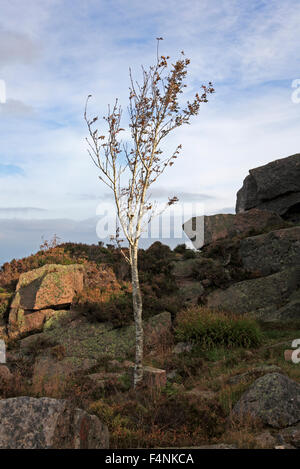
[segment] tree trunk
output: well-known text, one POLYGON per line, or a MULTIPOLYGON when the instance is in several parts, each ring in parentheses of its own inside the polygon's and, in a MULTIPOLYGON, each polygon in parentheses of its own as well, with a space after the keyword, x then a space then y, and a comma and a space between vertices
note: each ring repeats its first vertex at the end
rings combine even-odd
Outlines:
POLYGON ((143 377, 143 332, 142 309, 142 299, 139 282, 138 265, 138 250, 137 246, 130 247, 130 258, 131 264, 132 284, 133 306, 136 335, 136 354, 135 358, 134 379, 134 388, 142 381, 143 377))

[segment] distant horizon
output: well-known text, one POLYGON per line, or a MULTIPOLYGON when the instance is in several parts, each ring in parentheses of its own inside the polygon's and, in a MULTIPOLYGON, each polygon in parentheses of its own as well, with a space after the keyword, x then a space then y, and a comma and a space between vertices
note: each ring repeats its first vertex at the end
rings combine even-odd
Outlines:
MULTIPOLYGON (((102 217, 97 216, 82 220, 74 220, 65 218, 57 219, 18 218, 13 217, 1 220, 1 229, 9 241, 1 242, 0 248, 0 268, 6 262, 10 262, 13 258, 18 259, 26 257, 38 251, 40 246, 44 240, 51 240, 54 235, 58 236, 61 244, 71 242, 89 244, 97 244, 101 241, 105 243, 111 244, 109 235, 114 235, 113 231, 105 238, 97 237, 97 224, 102 217), (18 239, 21 235, 23 239, 23 244, 18 244, 18 239)), ((192 248, 192 244, 182 229, 182 223, 186 222, 192 215, 201 215, 205 213, 195 212, 180 219, 172 217, 167 219, 167 223, 170 222, 170 235, 162 236, 162 216, 156 219, 160 236, 156 236, 151 237, 151 229, 148 237, 141 237, 140 248, 149 247, 154 241, 159 241, 173 248, 179 244, 186 243, 192 248), (175 234, 173 227, 177 224, 175 234), (177 235, 181 233, 181 238, 177 235)), ((218 213, 235 213, 234 206, 221 209, 218 213)))
MULTIPOLYGON (((189 248, 193 248, 187 237, 183 236, 182 238, 154 238, 142 239, 140 243, 139 249, 146 249, 150 247, 154 243, 158 241, 165 245, 166 245, 173 249, 180 244, 187 244, 189 248)), ((29 248, 20 255, 18 256, 10 256, 8 259, 4 256, 0 257, 0 270, 5 263, 10 263, 13 259, 20 260, 28 257, 35 254, 41 250, 39 245, 36 249, 32 250, 29 248)), ((88 239, 85 241, 79 240, 60 240, 58 245, 61 245, 67 243, 81 244, 92 245, 98 245, 98 243, 102 241, 105 248, 107 244, 114 244, 109 238, 102 240, 97 240, 93 241, 88 239)), ((51 241, 51 238, 47 238, 43 238, 48 241, 51 241)), ((42 244, 43 240, 41 239, 40 245, 42 244)), ((126 246, 126 243, 123 244, 126 246)))

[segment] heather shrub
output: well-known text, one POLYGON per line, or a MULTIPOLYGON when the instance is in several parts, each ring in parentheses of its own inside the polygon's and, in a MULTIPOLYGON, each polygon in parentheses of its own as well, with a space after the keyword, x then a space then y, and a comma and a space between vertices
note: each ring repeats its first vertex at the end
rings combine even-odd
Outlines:
POLYGON ((86 290, 83 295, 78 295, 74 304, 75 309, 85 315, 91 321, 108 322, 112 323, 114 327, 121 327, 129 324, 133 321, 132 298, 129 292, 112 293, 109 298, 105 299, 101 298, 101 292, 97 291, 86 290))
POLYGON ((177 340, 193 342, 198 345, 203 349, 211 349, 215 347, 223 346, 228 348, 239 347, 249 348, 256 347, 261 343, 262 335, 259 326, 255 320, 248 318, 235 316, 224 312, 212 311, 204 307, 192 307, 182 311, 177 315, 175 332, 177 340))
POLYGON ((113 397, 95 402, 90 406, 89 411, 97 415, 109 428, 111 438, 110 440, 111 448, 145 448, 194 446, 210 438, 218 437, 222 433, 225 415, 218 402, 207 402, 195 399, 189 399, 183 394, 179 394, 166 388, 165 392, 160 393, 152 389, 143 388, 134 394, 129 392, 124 400, 120 395, 118 401, 113 397))
MULTIPOLYGON (((109 296, 104 292, 98 289, 86 289, 74 299, 73 308, 77 311, 84 315, 91 321, 108 322, 112 323, 114 327, 122 327, 131 324, 133 320, 133 315, 132 296, 130 291, 126 288, 125 290, 121 289, 110 294, 109 296)), ((169 311, 174 316, 179 304, 174 299, 166 297, 158 298, 150 291, 144 292, 142 287, 143 305, 143 319, 146 320, 151 317, 164 311, 169 311)))

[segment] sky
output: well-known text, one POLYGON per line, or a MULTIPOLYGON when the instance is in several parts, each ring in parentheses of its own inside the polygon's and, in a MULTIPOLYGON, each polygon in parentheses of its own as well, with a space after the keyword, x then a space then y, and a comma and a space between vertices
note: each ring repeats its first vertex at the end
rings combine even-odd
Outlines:
POLYGON ((20 258, 38 250, 43 238, 50 239, 55 233, 64 241, 96 243, 100 240, 96 230, 98 222, 108 209, 111 195, 98 179, 98 174, 87 154, 85 138, 87 131, 83 118, 85 100, 88 94, 93 94, 91 111, 104 116, 108 105, 118 97, 125 113, 128 101, 129 66, 138 80, 142 64, 146 67, 154 63, 156 54, 156 37, 163 37, 159 51, 175 60, 182 49, 191 60, 187 81, 186 99, 190 99, 209 79, 213 82, 216 92, 189 125, 181 128, 166 141, 166 151, 171 151, 181 142, 183 151, 176 164, 165 173, 153 189, 153 198, 162 203, 175 194, 181 199, 173 216, 178 238, 170 242, 168 233, 162 241, 178 244, 182 240, 181 223, 191 214, 234 213, 236 195, 250 169, 299 152, 300 104, 300 4, 298 0, 251 0, 172 0, 144 2, 135 0, 0 0, 0 264, 15 258, 20 258))

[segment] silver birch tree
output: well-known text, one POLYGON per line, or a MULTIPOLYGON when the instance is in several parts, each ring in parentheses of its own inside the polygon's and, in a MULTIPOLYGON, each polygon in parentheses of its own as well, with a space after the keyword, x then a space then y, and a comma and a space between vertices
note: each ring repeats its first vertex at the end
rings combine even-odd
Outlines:
MULTIPOLYGON (((179 104, 179 98, 186 86, 185 81, 190 60, 186 58, 183 51, 174 64, 169 64, 170 56, 159 56, 159 42, 163 38, 157 38, 157 54, 155 64, 147 69, 142 67, 142 83, 134 82, 131 70, 129 70, 130 81, 128 114, 131 137, 131 144, 123 143, 120 134, 124 130, 121 126, 122 111, 117 99, 112 109, 109 105, 107 115, 103 118, 107 125, 107 135, 102 135, 97 127, 98 117, 88 118, 87 108, 91 95, 87 98, 84 115, 89 134, 87 138, 88 152, 99 171, 99 179, 111 189, 120 225, 128 242, 128 250, 121 250, 130 266, 131 273, 133 308, 136 336, 136 346, 134 376, 134 387, 141 383, 143 376, 143 328, 142 313, 143 307, 142 296, 139 282, 138 255, 139 240, 147 225, 158 212, 156 204, 150 201, 149 188, 167 168, 173 165, 180 153, 181 144, 171 154, 164 155, 160 143, 173 131, 184 124, 189 124, 192 116, 198 115, 201 103, 206 103, 209 94, 214 92, 212 82, 202 86, 200 94, 196 93, 191 103, 187 101, 184 105, 179 104)), ((175 203, 179 199, 175 196, 168 199, 166 207, 175 203)), ((120 248, 118 229, 115 238, 120 248)))

